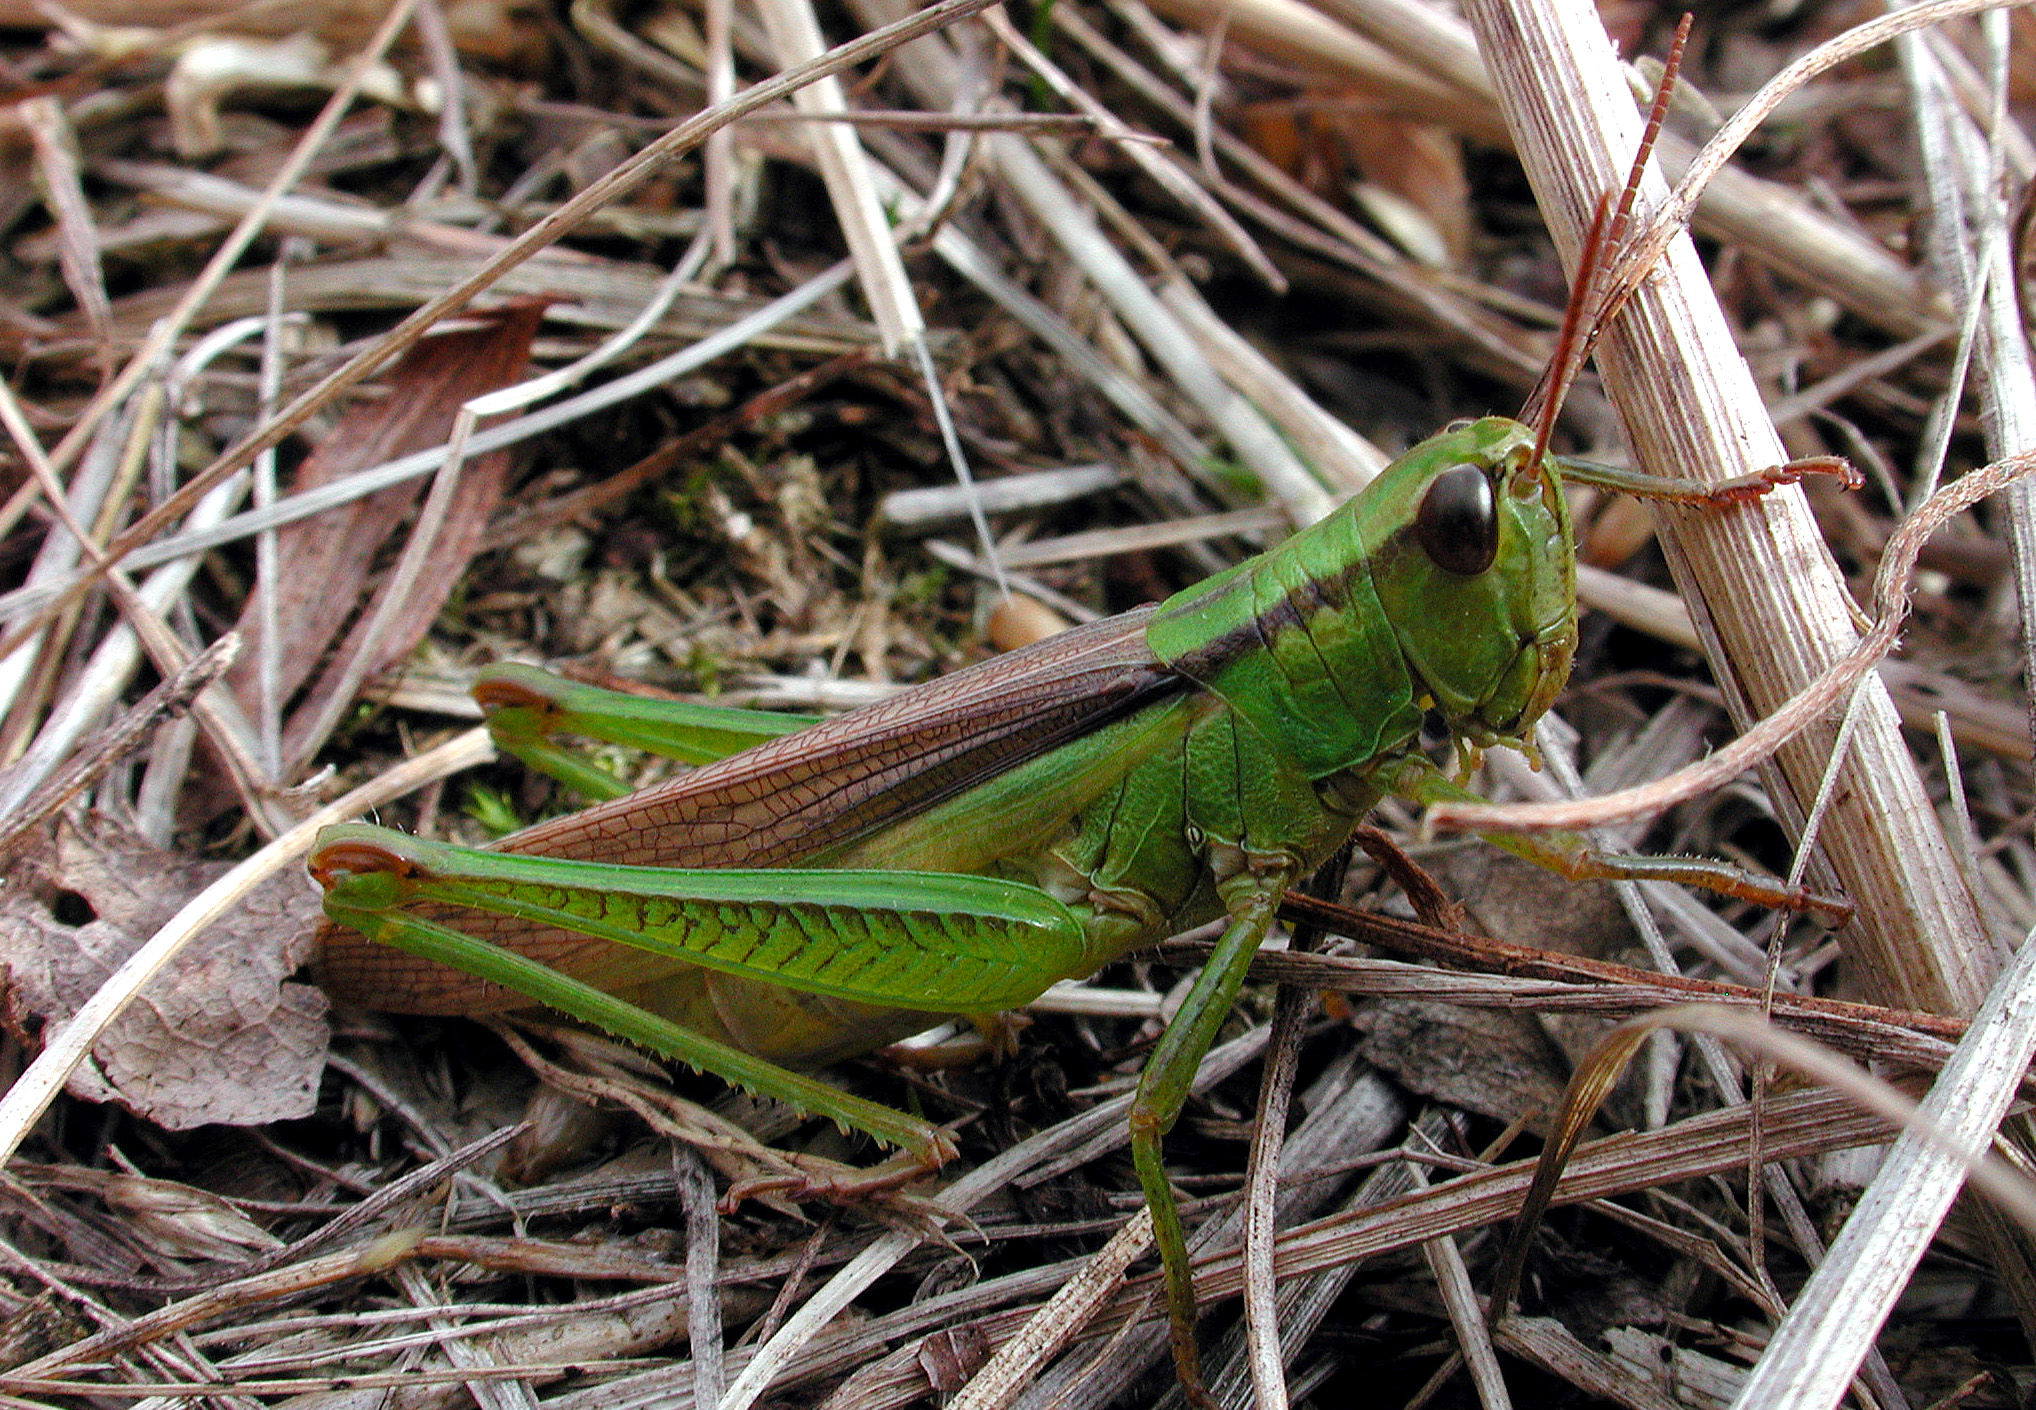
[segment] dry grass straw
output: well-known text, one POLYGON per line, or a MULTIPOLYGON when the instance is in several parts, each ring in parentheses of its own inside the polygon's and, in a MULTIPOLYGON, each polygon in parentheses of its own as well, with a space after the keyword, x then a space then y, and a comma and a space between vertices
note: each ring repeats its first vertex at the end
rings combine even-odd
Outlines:
MULTIPOLYGON (((1781 750, 1770 791, 1799 822, 1821 795, 1830 797, 1818 840, 1841 886, 1860 906, 1845 943, 1877 994, 1903 1005, 1972 1013, 2001 969, 2003 951, 1940 829, 1884 691, 1869 678, 1849 703, 1849 749, 1830 789, 1825 778, 1840 723, 1836 716, 1781 750)), ((1764 717, 1855 646, 1857 637, 1847 597, 1802 498, 1784 491, 1740 512, 1659 515, 1662 538, 1718 674, 1743 719, 1764 717)), ((1691 246, 1677 240, 1640 286, 1600 348, 1599 363, 1638 460, 1660 473, 1742 474, 1787 459, 1691 246)), ((1572 255, 1600 193, 1616 183, 1638 132, 1632 102, 1595 16, 1584 6, 1491 3, 1470 8, 1551 230, 1572 255)), ((1995 1223, 1990 1248, 2028 1329, 2036 1330, 2036 1274, 2022 1237, 1995 1223)), ((1856 1303, 1843 1311, 1871 1335, 1876 1309, 1856 1303)))
MULTIPOLYGON (((1840 885, 1859 907, 1848 950, 1870 969, 1877 994, 1908 1006, 1970 1012, 1984 993, 2002 955, 1936 824, 1886 695, 1870 684, 1860 694, 1851 752, 1820 840, 1840 885)), ((1743 720, 1761 718, 1850 649, 1857 638, 1850 602, 1801 496, 1783 491, 1752 505, 1716 513, 1661 512, 1658 527, 1710 655, 1743 720)), ((1598 361, 1639 463, 1659 473, 1729 478, 1788 460, 1691 246, 1678 241, 1602 341, 1598 361)), ((1599 195, 1618 184, 1638 138, 1638 116, 1600 26, 1563 7, 1495 5, 1474 10, 1523 154, 1558 245, 1573 254, 1599 195)), ((1780 752, 1777 800, 1799 823, 1821 788, 1837 720, 1780 752)))

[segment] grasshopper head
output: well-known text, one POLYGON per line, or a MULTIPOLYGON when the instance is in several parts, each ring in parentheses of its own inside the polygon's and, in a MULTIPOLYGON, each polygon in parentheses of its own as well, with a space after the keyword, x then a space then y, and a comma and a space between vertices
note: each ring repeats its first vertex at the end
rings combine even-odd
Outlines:
POLYGON ((1520 741, 1566 683, 1576 642, 1574 544, 1560 485, 1548 464, 1534 464, 1534 432, 1519 423, 1496 416, 1451 428, 1402 459, 1378 523, 1387 526, 1371 557, 1374 588, 1413 675, 1454 732, 1479 745, 1520 741))

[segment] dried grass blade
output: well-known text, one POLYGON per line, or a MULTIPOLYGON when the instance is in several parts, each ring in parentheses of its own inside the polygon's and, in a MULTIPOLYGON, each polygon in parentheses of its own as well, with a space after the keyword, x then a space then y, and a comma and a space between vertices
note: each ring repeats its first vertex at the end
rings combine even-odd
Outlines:
POLYGON ((1018 1334, 1007 1340, 950 1405, 950 1410, 1005 1410, 1058 1352, 1096 1316, 1122 1281, 1124 1272, 1152 1243, 1152 1217, 1149 1209, 1141 1209, 1040 1308, 1018 1334))
MULTIPOLYGON (((422 342, 388 373, 388 396, 354 405, 298 468, 290 493, 303 494, 412 453, 444 443, 462 402, 514 380, 525 366, 542 307, 528 304, 422 342)), ((277 550, 284 566, 278 602, 277 681, 279 697, 286 699, 303 688, 354 610, 372 562, 416 504, 416 484, 391 486, 280 531, 277 550)), ((505 451, 472 457, 467 472, 498 486, 507 470, 505 451)), ((230 674, 231 687, 250 711, 257 699, 252 659, 230 674)), ((238 625, 257 641, 260 621, 251 608, 238 625)), ((449 590, 465 557, 451 560, 440 586, 449 590)), ((406 652, 413 641, 392 647, 392 655, 406 652)))
POLYGON ((1262 1410, 1285 1410, 1290 1403, 1277 1313, 1278 1287, 1272 1263, 1278 1215, 1278 1184, 1288 1116, 1306 1022, 1316 1007, 1315 994, 1285 988, 1278 996, 1249 1153, 1243 1197, 1244 1320, 1246 1353, 1255 1399, 1262 1410))
POLYGON ((1770 1340, 1735 1404, 1767 1410, 1805 1410, 1836 1405, 1967 1177, 1969 1160, 1985 1152, 2036 1052, 2036 945, 2026 940, 1972 1022, 1973 1026, 1917 1111, 1924 1126, 1902 1132, 1821 1265, 1770 1340))
MULTIPOLYGON (((162 676, 174 676, 184 668, 190 653, 161 616, 185 587, 189 574, 171 570, 153 575, 141 590, 112 564, 90 531, 77 519, 17 399, 0 383, 0 420, 68 535, 105 577, 107 589, 125 620, 101 642, 55 716, 40 731, 28 755, 34 765, 17 770, 11 781, 16 798, 57 767, 75 740, 96 723, 132 674, 144 649, 162 676)), ((200 692, 193 709, 220 755, 250 817, 265 831, 280 831, 283 822, 261 790, 255 739, 246 719, 223 693, 200 692)), ((30 639, 39 627, 17 635, 30 639)))
MULTIPOLYGON (((98 520, 121 478, 120 463, 146 436, 145 423, 159 413, 160 401, 150 408, 138 405, 134 421, 105 428, 88 449, 65 487, 70 514, 82 521, 98 520)), ((0 734, 0 747, 14 753, 13 739, 33 727, 34 712, 41 708, 40 692, 29 690, 32 674, 48 650, 60 648, 67 632, 38 633, 0 660, 0 717, 8 721, 6 732, 0 734)), ((45 534, 26 576, 25 589, 52 587, 72 573, 85 552, 83 544, 67 532, 45 534)), ((42 480, 32 475, 24 481, 23 491, 41 490, 42 480)))
POLYGON ((106 370, 110 373, 115 358, 110 336, 110 302, 105 285, 97 227, 84 193, 76 136, 61 105, 52 97, 34 97, 15 105, 13 117, 28 130, 33 144, 37 183, 57 225, 60 267, 66 284, 91 329, 106 370))
POLYGON ((1510 1318, 1492 1333, 1495 1343, 1513 1355, 1563 1379, 1584 1392, 1630 1410, 1688 1410, 1692 1404, 1702 1404, 1677 1374, 1672 1391, 1661 1388, 1660 1367, 1653 1367, 1654 1376, 1621 1372, 1611 1357, 1590 1346, 1553 1318, 1515 1318, 1510 1318))
MULTIPOLYGON (((1492 1331, 1487 1325, 1472 1284, 1470 1272, 1452 1236, 1445 1235, 1426 1241, 1421 1250, 1434 1280, 1458 1343, 1457 1354, 1470 1374, 1483 1410, 1511 1410, 1512 1404, 1493 1345, 1492 1331)), ((1410 1167, 1418 1186, 1426 1186, 1426 1172, 1418 1167, 1410 1167)))
MULTIPOLYGON (((857 268, 859 282, 881 332, 886 356, 895 357, 924 337, 925 325, 891 233, 866 156, 853 125, 825 120, 848 111, 846 95, 838 78, 828 74, 793 92, 793 102, 801 113, 820 120, 808 125, 804 134, 817 162, 857 268)), ((825 44, 809 0, 759 0, 758 6, 782 64, 787 68, 812 62, 825 52, 825 44)))
MULTIPOLYGON (((1922 33, 1903 36, 1898 49, 1915 95, 1920 152, 1932 190, 1930 257, 1940 279, 1976 317, 1983 355, 1977 368, 1983 430, 1990 455, 2002 456, 2036 442, 2036 383, 2010 229, 2012 216, 2002 193, 2006 162, 2003 147, 2011 125, 2006 109, 2008 85, 2005 16, 1989 15, 1997 67, 1988 133, 1981 133, 1950 92, 1951 85, 1922 33)), ((2020 617, 2025 686, 2036 681, 2036 488, 2025 481, 2011 487, 2006 495, 2007 521, 2020 617)), ((1961 385, 1954 383, 1941 425, 1947 439, 1961 385)), ((2024 701, 2035 713, 2036 701, 2024 701)))
MULTIPOLYGON (((1981 20, 1992 68, 1984 134, 1953 95, 1957 74, 1943 71, 1951 57, 1937 35, 1918 32, 1904 36, 1898 47, 1913 91, 1920 150, 1931 192, 1930 255, 1941 280, 1968 310, 1968 327, 1979 334, 1974 346, 1982 425, 1990 453, 2000 455, 2036 441, 2036 386, 2009 210, 2002 194, 2013 148, 2027 155, 2008 116, 2009 58, 2008 16, 1992 12, 1981 20)), ((2010 487, 2004 506, 2020 620, 2025 692, 2036 678, 2036 492, 2026 480, 2010 487)), ((1998 1210, 1983 1206, 1978 1215, 1991 1245, 2023 1255, 2007 1263, 2026 1336, 2036 1341, 2036 1233, 2009 1225, 1998 1210)), ((1965 377, 1966 343, 1963 339, 1926 477, 1933 483, 1965 377)), ((2036 1146, 2036 1125, 2025 1113, 2003 1133, 2024 1151, 2036 1146)), ((2036 702, 2025 696, 2024 704, 2036 722, 2036 702)))

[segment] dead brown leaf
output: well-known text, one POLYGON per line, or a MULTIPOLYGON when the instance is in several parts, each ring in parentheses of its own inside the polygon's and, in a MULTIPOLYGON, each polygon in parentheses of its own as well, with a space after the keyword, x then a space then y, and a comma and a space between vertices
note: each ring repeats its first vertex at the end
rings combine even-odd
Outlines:
MULTIPOLYGON (((301 876, 291 875, 255 893, 185 950, 108 1030, 68 1085, 73 1096, 115 1103, 165 1127, 183 1129, 211 1123, 250 1124, 303 1117, 313 1109, 328 1036, 325 998, 314 988, 287 978, 306 961, 317 901, 301 876)), ((0 1022, 32 1047, 52 1024, 67 1020, 127 956, 227 866, 154 848, 109 822, 95 821, 83 828, 67 823, 14 858, 0 890, 0 963, 7 977, 0 998, 0 1022)))
MULTIPOLYGON (((280 579, 276 656, 279 703, 309 685, 308 697, 293 714, 283 736, 288 757, 307 758, 323 741, 311 733, 332 716, 323 705, 324 694, 361 678, 348 664, 364 646, 373 653, 366 674, 408 655, 437 616, 484 535, 510 466, 507 451, 469 458, 430 554, 436 570, 417 581, 372 645, 362 639, 373 609, 356 618, 363 586, 385 543, 417 504, 424 481, 401 484, 284 530, 279 536, 280 579), (335 660, 324 661, 329 646, 342 631, 349 633, 335 660)), ((295 488, 300 492, 411 452, 445 443, 463 402, 521 377, 544 305, 531 301, 517 303, 420 342, 385 377, 386 397, 355 404, 298 471, 295 488)), ((227 680, 251 716, 262 712, 256 684, 262 632, 258 604, 251 604, 239 624, 251 645, 227 680)))

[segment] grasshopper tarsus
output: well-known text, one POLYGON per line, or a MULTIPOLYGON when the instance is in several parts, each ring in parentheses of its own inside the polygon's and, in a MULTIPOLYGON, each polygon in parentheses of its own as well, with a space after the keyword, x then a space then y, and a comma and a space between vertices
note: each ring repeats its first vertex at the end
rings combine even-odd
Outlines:
POLYGON ((1796 459, 1716 483, 1711 487, 1710 498, 1727 503, 1746 503, 1760 498, 1777 488, 1797 483, 1811 476, 1827 476, 1837 480, 1841 488, 1854 491, 1864 487, 1864 477, 1848 460, 1838 456, 1819 455, 1796 459))
POLYGON ((733 1182, 717 1206, 722 1215, 734 1213, 744 1202, 776 1194, 798 1202, 812 1201, 840 1205, 857 1205, 891 1194, 934 1173, 958 1155, 958 1148, 947 1132, 935 1129, 933 1141, 924 1150, 899 1152, 874 1165, 859 1168, 813 1157, 791 1156, 796 1172, 752 1177, 733 1182))
POLYGON ((1667 477, 1571 457, 1556 460, 1565 480, 1653 501, 1696 507, 1745 505, 1813 475, 1835 478, 1843 489, 1856 489, 1865 483, 1861 474, 1847 461, 1837 456, 1813 456, 1770 466, 1721 481, 1693 477, 1667 477))
POLYGON ((1791 472, 1790 482, 1811 475, 1828 475, 1836 479, 1843 490, 1857 491, 1865 487, 1866 481, 1864 474, 1845 457, 1832 455, 1819 455, 1799 458, 1785 463, 1780 469, 1791 472))
POLYGON ((1191 1336, 1184 1340, 1174 1335, 1170 1328, 1170 1339, 1175 1359, 1176 1379, 1188 1404, 1195 1410, 1223 1410, 1208 1389, 1200 1364, 1199 1353, 1191 1336))
MULTIPOLYGON (((1829 928, 1838 929, 1850 922, 1856 909, 1850 901, 1796 882, 1780 881, 1750 870, 1709 858, 1681 856, 1657 858, 1630 858, 1606 856, 1604 860, 1617 865, 1620 878, 1668 880, 1701 887, 1713 893, 1761 907, 1814 917, 1829 928), (1629 868, 1631 861, 1643 864, 1629 868)), ((1599 875, 1612 876, 1614 872, 1608 869, 1599 875)))
MULTIPOLYGON (((1856 913, 1855 904, 1843 898, 1798 884, 1785 884, 1786 903, 1777 909, 1785 909, 1815 917, 1829 928, 1838 929, 1850 923, 1856 913)), ((1742 898, 1757 904, 1764 904, 1760 896, 1756 895, 1742 898)))

